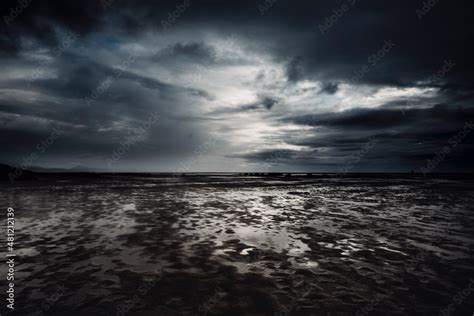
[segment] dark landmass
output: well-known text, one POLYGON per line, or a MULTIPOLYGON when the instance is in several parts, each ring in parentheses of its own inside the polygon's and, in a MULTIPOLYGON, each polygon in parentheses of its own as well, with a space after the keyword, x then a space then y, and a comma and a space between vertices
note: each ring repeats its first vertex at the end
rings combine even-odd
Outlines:
POLYGON ((4 164, 0 164, 0 181, 10 180, 13 175, 13 180, 40 180, 60 178, 92 178, 115 177, 151 177, 158 178, 179 177, 194 178, 210 176, 249 177, 274 178, 292 180, 301 178, 330 179, 337 181, 337 179, 350 178, 399 178, 399 176, 417 178, 452 178, 465 179, 474 178, 474 173, 429 173, 425 174, 412 172, 408 173, 316 173, 266 172, 262 173, 254 172, 191 172, 187 173, 169 172, 114 172, 82 171, 86 169, 78 166, 70 169, 52 168, 33 167, 29 170, 18 169, 4 164))
POLYGON ((4 181, 25 180, 32 180, 37 179, 36 177, 36 173, 32 172, 32 171, 14 168, 7 165, 1 164, 0 165, 0 181, 4 181))

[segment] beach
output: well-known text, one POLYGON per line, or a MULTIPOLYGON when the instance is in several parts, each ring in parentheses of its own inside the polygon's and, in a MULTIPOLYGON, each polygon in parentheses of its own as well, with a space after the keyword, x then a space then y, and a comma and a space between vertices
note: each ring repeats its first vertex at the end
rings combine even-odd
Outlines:
POLYGON ((471 293, 474 276, 474 180, 461 177, 427 177, 406 175, 337 177, 221 175, 169 176, 105 175, 93 178, 59 177, 0 184, 0 201, 4 208, 11 207, 15 210, 15 314, 22 315, 445 315, 471 315, 474 309, 471 293))

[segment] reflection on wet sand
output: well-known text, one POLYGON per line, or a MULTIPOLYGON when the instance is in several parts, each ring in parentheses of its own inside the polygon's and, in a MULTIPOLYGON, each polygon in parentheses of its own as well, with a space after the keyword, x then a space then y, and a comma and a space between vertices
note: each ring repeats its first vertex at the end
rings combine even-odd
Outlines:
MULTIPOLYGON (((274 315, 279 312, 294 315, 325 314, 352 314, 370 308, 377 313, 394 314, 436 314, 447 305, 470 277, 474 277, 474 214, 472 210, 474 199, 473 183, 467 180, 405 179, 340 179, 337 183, 323 179, 300 178, 218 177, 149 178, 112 176, 88 181, 74 180, 59 183, 51 180, 2 185, 0 199, 4 205, 13 205, 17 211, 18 295, 19 314, 32 314, 41 311, 46 315, 117 315, 126 311, 126 315, 274 315), (44 309, 41 305, 58 286, 66 287, 60 299, 44 309), (133 299, 133 304, 126 307, 123 303, 133 299)), ((472 312, 473 305, 466 300, 456 311, 472 312)))

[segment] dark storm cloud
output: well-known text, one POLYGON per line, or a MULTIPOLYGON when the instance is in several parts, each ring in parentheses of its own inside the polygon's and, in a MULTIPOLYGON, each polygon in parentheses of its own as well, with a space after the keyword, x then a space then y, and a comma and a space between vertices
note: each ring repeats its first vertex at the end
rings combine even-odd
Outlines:
POLYGON ((71 167, 82 161, 103 169, 106 159, 111 157, 114 151, 120 148, 121 144, 131 138, 130 150, 126 151, 123 158, 124 163, 134 159, 150 159, 165 158, 171 161, 185 157, 194 149, 195 143, 207 139, 205 129, 199 126, 199 122, 189 122, 183 127, 180 121, 171 118, 163 117, 156 113, 146 112, 142 114, 135 112, 129 112, 125 109, 116 108, 120 113, 101 114, 105 111, 96 111, 97 117, 93 118, 89 117, 80 119, 82 125, 71 123, 75 116, 81 115, 82 112, 65 112, 61 114, 72 119, 51 120, 52 115, 48 117, 48 121, 38 126, 38 117, 25 116, 21 120, 13 119, 3 126, 0 138, 4 152, 2 156, 3 161, 13 164, 21 163, 33 155, 38 156, 29 166, 34 166, 38 164, 51 167, 55 164, 71 167), (63 131, 62 135, 43 151, 38 149, 41 144, 46 142, 52 133, 57 127, 63 131), (158 119, 150 128, 143 130, 144 125, 151 115, 157 115, 158 119), (115 124, 120 124, 121 128, 114 128, 115 124), (188 137, 192 132, 193 138, 188 137), (132 140, 139 136, 138 140, 132 140))
MULTIPOLYGON (((265 8, 264 14, 256 1, 223 1, 213 0, 195 1, 166 29, 162 24, 184 1, 33 1, 5 0, 0 4, 2 20, 0 27, 0 67, 17 67, 0 79, 0 140, 11 161, 18 159, 48 135, 54 126, 65 126, 68 131, 49 152, 58 156, 105 157, 121 139, 137 128, 153 112, 159 112, 163 119, 149 131, 148 138, 129 155, 139 158, 161 155, 176 157, 192 149, 197 139, 204 139, 209 131, 200 123, 212 120, 201 115, 194 105, 212 99, 212 91, 184 87, 134 72, 135 63, 145 69, 155 66, 166 68, 171 75, 188 62, 210 66, 215 63, 216 49, 200 34, 236 35, 246 50, 268 56, 284 65, 287 84, 291 88, 306 80, 318 80, 323 83, 320 93, 321 98, 336 96, 345 82, 376 89, 385 86, 405 88, 436 88, 439 94, 435 100, 411 102, 413 106, 403 109, 406 100, 398 100, 376 109, 354 109, 338 113, 300 115, 290 112, 279 112, 277 123, 313 127, 313 134, 287 134, 280 139, 291 145, 306 146, 304 151, 293 150, 282 159, 306 166, 332 166, 331 157, 342 157, 362 146, 372 136, 381 141, 366 157, 366 161, 390 168, 390 164, 419 164, 441 146, 468 121, 473 119, 474 86, 473 81, 474 30, 471 26, 474 4, 471 0, 439 1, 429 11, 419 14, 423 1, 355 1, 343 15, 334 13, 347 1, 298 1, 280 0, 265 8), (184 37, 167 43, 152 55, 137 59, 117 77, 117 71, 100 51, 117 52, 120 43, 131 42, 148 34, 165 35, 175 31, 184 37), (55 74, 34 80, 28 84, 17 75, 37 67, 29 56, 43 49, 53 49, 61 44, 63 32, 75 31, 80 36, 70 51, 63 52, 54 62, 55 74), (86 101, 108 78, 113 78, 102 93, 88 107, 86 101), (444 71, 444 64, 449 60, 455 65, 444 71), (322 24, 325 28, 324 35, 320 30, 322 24), (192 141, 188 135, 196 135, 192 141)), ((219 109, 211 113, 222 115, 238 112, 262 112, 270 115, 282 108, 279 97, 262 92, 256 102, 243 104, 233 109, 219 109)), ((472 156, 472 136, 468 135, 447 162, 463 164, 472 156)), ((239 156, 254 161, 263 161, 282 152, 263 151, 239 156)), ((234 65, 242 62, 239 58, 234 65)))
MULTIPOLYGON (((338 19, 325 35, 320 33, 318 26, 323 24, 344 1, 281 1, 272 6, 263 17, 254 1, 243 1, 228 3, 213 1, 192 2, 191 7, 183 15, 183 23, 176 26, 184 28, 193 26, 226 30, 231 29, 234 34, 240 32, 237 21, 245 21, 248 29, 253 28, 254 32, 242 32, 245 36, 270 44, 276 54, 285 59, 295 55, 288 63, 288 79, 292 81, 299 80, 303 76, 322 78, 328 80, 347 81, 366 63, 370 68, 360 81, 373 84, 412 85, 435 74, 447 58, 453 60, 458 66, 443 78, 443 82, 470 85, 469 80, 474 69, 469 57, 473 55, 473 32, 467 23, 472 17, 473 3, 469 1, 440 1, 421 20, 415 12, 423 6, 423 2, 406 0, 393 2, 365 1, 356 2, 345 15, 338 19), (374 60, 386 41, 391 41, 397 45, 392 51, 379 60, 374 60)), ((54 2, 33 1, 8 25, 3 22, 1 42, 4 51, 12 51, 12 46, 19 50, 21 37, 32 37, 49 44, 58 38, 53 28, 58 27, 76 31, 85 36, 93 32, 99 32, 105 28, 116 30, 116 34, 133 34, 149 29, 162 31, 161 21, 181 3, 174 1, 153 2, 139 1, 131 3, 120 1, 114 2, 105 10, 99 2, 80 2, 68 1, 54 2)), ((201 58, 209 58, 213 54, 201 43, 178 43, 169 52, 201 58)), ((11 8, 17 5, 17 1, 4 1, 2 5, 2 16, 9 16, 11 8)))
MULTIPOLYGON (((55 62, 58 67, 58 77, 49 79, 37 79, 28 83, 30 91, 34 91, 62 98, 69 104, 49 104, 43 101, 38 101, 34 107, 29 103, 13 101, 9 104, 0 104, 0 110, 6 113, 30 115, 78 124, 98 124, 112 121, 122 113, 134 117, 140 113, 147 113, 165 106, 171 101, 178 102, 190 95, 205 98, 209 97, 205 91, 190 89, 165 83, 158 80, 134 74, 130 69, 125 69, 119 73, 113 68, 90 59, 69 54, 65 54, 55 62), (156 98, 157 96, 168 101, 156 102, 150 102, 149 98, 156 98)), ((20 80, 13 80, 6 82, 0 83, 0 88, 15 88, 26 83, 20 80)))
POLYGON ((321 90, 320 93, 334 94, 338 91, 339 87, 339 85, 338 83, 334 83, 328 82, 323 85, 321 90))
MULTIPOLYGON (((386 169, 390 169, 389 165, 399 166, 406 166, 413 169, 421 168, 438 151, 448 146, 452 152, 450 156, 446 158, 444 170, 451 170, 445 165, 456 163, 463 168, 472 169, 469 165, 474 149, 474 108, 456 107, 445 105, 438 105, 428 108, 403 111, 399 109, 382 108, 372 109, 355 109, 342 112, 296 117, 290 119, 292 123, 316 127, 318 131, 312 136, 297 140, 287 139, 288 143, 309 148, 313 150, 326 149, 320 153, 324 157, 342 157, 347 156, 347 152, 354 152, 363 147, 371 139, 377 140, 377 145, 359 161, 374 166, 382 166, 386 169)), ((333 160, 334 165, 341 164, 339 160, 333 160)))
MULTIPOLYGON (((296 158, 296 155, 294 155, 294 151, 290 150, 284 150, 278 149, 276 150, 264 150, 257 152, 245 154, 237 155, 232 155, 235 157, 242 157, 242 158, 270 163, 275 163, 285 161, 290 161, 296 158)), ((231 157, 233 156, 229 155, 231 157)))
MULTIPOLYGON (((33 155, 38 155, 28 166, 34 166, 36 162, 50 167, 53 162, 68 166, 72 166, 84 160, 99 168, 105 168, 101 162, 110 157, 123 141, 135 137, 143 124, 152 115, 160 115, 158 122, 145 131, 141 140, 134 143, 133 150, 127 151, 124 159, 142 159, 146 157, 167 157, 171 161, 193 150, 196 140, 205 139, 206 131, 199 126, 200 122, 190 122, 183 128, 179 123, 180 119, 197 114, 187 106, 191 100, 205 99, 209 97, 205 91, 165 83, 155 79, 135 74, 132 66, 119 72, 114 68, 90 58, 66 53, 55 60, 57 76, 50 78, 40 78, 28 82, 28 93, 37 93, 46 97, 35 100, 19 100, 5 95, 0 102, 0 116, 3 122, 0 135, 0 142, 5 153, 1 156, 3 161, 15 164, 33 155), (37 147, 47 139, 54 129, 60 127, 65 131, 47 150, 39 153, 37 147), (87 101, 95 92, 97 96, 91 103, 87 101), (189 133, 194 133, 194 140, 188 137, 189 133), (59 101, 52 101, 47 98, 51 97, 59 101)), ((16 79, 0 81, 0 89, 16 89, 27 86, 24 80, 16 79)), ((141 61, 137 57, 136 64, 141 61)))
POLYGON ((162 61, 168 62, 171 60, 176 60, 180 62, 192 62, 209 64, 215 61, 215 53, 214 48, 204 43, 193 42, 191 43, 178 43, 170 47, 169 47, 158 53, 152 59, 159 62, 162 61))
MULTIPOLYGON (((287 48, 280 48, 282 59, 292 55, 298 57, 298 64, 304 71, 304 76, 336 81, 350 81, 352 77, 366 65, 369 69, 357 82, 362 83, 405 86, 415 86, 418 81, 426 80, 438 72, 446 60, 452 60, 457 66, 438 81, 441 85, 453 83, 472 87, 472 78, 473 66, 468 57, 473 53, 473 45, 471 41, 474 31, 465 23, 472 18, 473 2, 461 1, 452 2, 440 1, 422 20, 417 17, 416 10, 424 5, 421 1, 400 1, 394 2, 360 1, 335 23, 333 27, 323 36, 316 27, 323 23, 343 2, 336 2, 318 2, 310 8, 299 7, 307 13, 301 13, 299 22, 292 21, 290 28, 301 28, 302 34, 286 41, 287 48), (392 42, 394 47, 382 53, 386 42, 392 42)), ((294 71, 295 67, 289 67, 291 78, 298 78, 301 73, 294 71)))
POLYGON ((465 121, 474 119, 474 108, 469 108, 453 107, 445 105, 438 105, 433 107, 425 109, 410 109, 403 111, 400 109, 388 109, 384 108, 370 109, 354 109, 341 112, 297 117, 284 120, 289 120, 294 123, 312 126, 321 126, 344 129, 353 129, 372 130, 408 126, 432 126, 433 130, 449 127, 460 127, 465 121))
POLYGON ((300 80, 303 76, 303 72, 302 59, 299 57, 295 57, 288 61, 288 62, 286 70, 288 81, 293 82, 300 80))
POLYGON ((12 54, 18 53, 21 48, 21 41, 22 37, 29 38, 33 38, 50 46, 54 45, 59 41, 55 28, 62 28, 75 31, 81 34, 88 34, 99 29, 103 25, 102 14, 102 8, 99 1, 90 1, 89 3, 73 1, 25 1, 5 0, 0 6, 0 10, 2 18, 0 38, 0 47, 5 52, 12 54))
POLYGON ((268 111, 272 109, 276 105, 279 103, 279 100, 268 96, 260 96, 258 100, 254 102, 248 104, 244 104, 237 107, 220 109, 211 113, 214 114, 219 114, 234 113, 252 111, 268 111))

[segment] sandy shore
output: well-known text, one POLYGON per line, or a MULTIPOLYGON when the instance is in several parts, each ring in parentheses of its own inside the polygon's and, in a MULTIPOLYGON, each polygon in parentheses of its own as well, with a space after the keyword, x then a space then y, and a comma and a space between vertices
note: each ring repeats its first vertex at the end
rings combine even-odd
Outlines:
POLYGON ((216 176, 183 178, 123 177, 117 176, 94 180, 68 179, 0 184, 2 205, 15 207, 16 212, 17 286, 16 311, 20 315, 349 315, 357 314, 436 315, 454 303, 454 312, 472 314, 474 305, 469 298, 457 304, 455 294, 469 286, 469 279, 474 277, 474 193, 472 181, 451 179, 377 178, 347 178, 336 181, 303 177, 230 177, 216 176))

